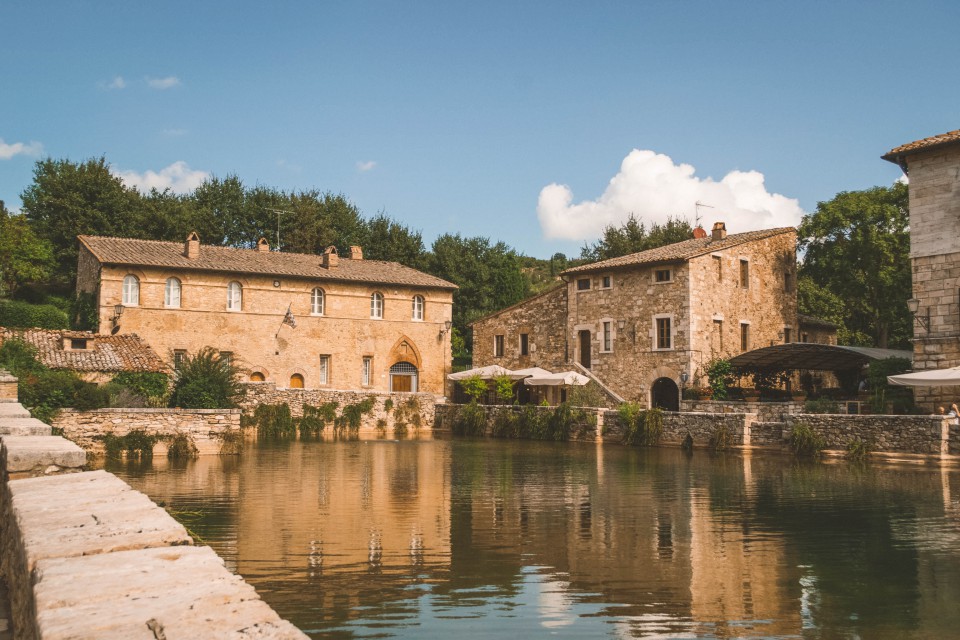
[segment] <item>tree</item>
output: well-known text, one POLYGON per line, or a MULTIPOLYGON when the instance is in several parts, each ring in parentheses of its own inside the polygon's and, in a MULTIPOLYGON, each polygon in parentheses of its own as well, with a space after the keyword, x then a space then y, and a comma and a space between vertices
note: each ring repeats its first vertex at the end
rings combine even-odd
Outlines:
MULTIPOLYGON (((899 182, 891 187, 876 187, 862 191, 842 192, 829 201, 818 203, 816 211, 804 217, 798 231, 798 250, 804 253, 799 275, 841 301, 843 306, 842 326, 848 332, 847 339, 855 339, 858 333, 870 336, 873 345, 881 348, 894 347, 908 348, 912 333, 911 319, 905 303, 911 294, 911 273, 909 255, 909 220, 907 186, 899 182)), ((806 305, 814 300, 808 295, 806 305)))
MULTIPOLYGON (((480 237, 464 238, 459 235, 445 234, 437 238, 432 247, 428 270, 431 274, 457 284, 459 289, 454 292, 453 325, 465 336, 469 336, 466 330, 468 323, 486 314, 517 303, 527 296, 529 285, 521 270, 520 259, 503 241, 491 246, 489 238, 480 237)), ((468 348, 472 348, 472 336, 468 340, 468 348)))
POLYGON ((195 354, 186 354, 175 369, 175 380, 169 403, 171 407, 202 409, 234 408, 244 395, 245 389, 241 383, 241 369, 231 361, 222 359, 218 351, 210 346, 201 349, 195 354))
POLYGON ((412 268, 423 269, 427 263, 427 254, 420 232, 412 230, 381 212, 365 222, 365 238, 362 244, 365 259, 381 260, 398 262, 412 268))
POLYGON ((0 297, 10 297, 22 284, 45 281, 52 275, 54 266, 53 247, 49 242, 39 238, 34 233, 25 217, 11 215, 0 200, 0 297))
POLYGON ((143 237, 140 221, 140 195, 136 190, 127 188, 119 177, 112 175, 104 156, 77 163, 65 159, 55 160, 48 158, 36 162, 33 181, 22 193, 23 211, 37 236, 51 243, 56 264, 56 278, 63 284, 70 284, 75 279, 78 252, 76 235, 85 234, 130 237, 143 237))
POLYGON ((581 258, 591 261, 599 261, 631 254, 690 239, 693 231, 689 223, 678 218, 669 217, 665 224, 654 223, 648 232, 644 223, 639 220, 631 213, 626 221, 617 226, 610 224, 604 228, 601 239, 592 245, 584 245, 581 251, 581 258))

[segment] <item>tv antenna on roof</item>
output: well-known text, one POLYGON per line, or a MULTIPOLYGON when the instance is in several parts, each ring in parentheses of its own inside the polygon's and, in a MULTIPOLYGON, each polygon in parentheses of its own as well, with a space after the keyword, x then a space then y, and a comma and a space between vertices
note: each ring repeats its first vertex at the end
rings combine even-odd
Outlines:
POLYGON ((701 218, 700 213, 700 208, 714 208, 716 207, 706 204, 702 203, 699 201, 695 201, 695 227, 699 227, 701 218))
POLYGON ((264 208, 264 211, 275 213, 277 216, 276 245, 275 250, 278 251, 280 250, 280 218, 281 214, 294 214, 295 212, 284 210, 269 208, 264 208))

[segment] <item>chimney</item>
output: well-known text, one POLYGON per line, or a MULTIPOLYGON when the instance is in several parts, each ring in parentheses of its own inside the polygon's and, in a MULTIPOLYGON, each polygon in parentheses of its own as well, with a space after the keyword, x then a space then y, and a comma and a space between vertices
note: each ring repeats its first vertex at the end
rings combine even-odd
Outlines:
POLYGON ((266 238, 261 237, 258 242, 255 249, 259 252, 269 252, 270 248, 269 244, 266 238))
POLYGON ((724 222, 716 222, 713 227, 712 232, 712 240, 717 241, 726 238, 727 234, 726 228, 724 222))
POLYGON ((349 250, 348 257, 349 259, 358 260, 363 260, 363 255, 362 248, 359 246, 351 246, 349 250))
POLYGON ((707 233, 701 226, 697 226, 697 227, 693 229, 693 239, 702 239, 707 237, 707 233))
POLYGON ((326 248, 322 257, 322 267, 329 269, 337 268, 339 259, 338 256, 337 251, 335 246, 331 245, 326 248))
POLYGON ((187 236, 185 244, 184 255, 190 259, 195 259, 199 257, 200 249, 200 240, 198 234, 194 231, 187 236))

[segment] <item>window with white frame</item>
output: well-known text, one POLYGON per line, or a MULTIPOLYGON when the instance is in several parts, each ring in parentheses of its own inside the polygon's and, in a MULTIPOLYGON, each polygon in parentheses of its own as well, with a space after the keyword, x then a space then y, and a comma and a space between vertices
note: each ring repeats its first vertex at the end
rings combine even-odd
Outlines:
POLYGON ((330 368, 330 355, 320 355, 319 360, 319 372, 318 381, 320 385, 325 385, 329 384, 330 368))
POLYGON ((608 352, 612 351, 612 328, 613 324, 612 321, 604 321, 602 324, 603 333, 602 334, 603 344, 602 342, 603 351, 608 352))
POLYGON ((601 288, 608 289, 612 288, 612 276, 606 275, 601 277, 601 288))
POLYGON ((364 356, 362 362, 362 378, 361 382, 362 386, 370 386, 372 383, 372 362, 373 358, 369 356, 364 356))
POLYGON ((227 310, 232 311, 242 311, 242 287, 239 282, 233 281, 228 284, 227 293, 227 310))
POLYGON ((673 348, 672 339, 672 316, 655 316, 654 350, 670 350, 673 348))
POLYGON ((415 295, 412 300, 412 320, 417 321, 422 321, 424 318, 424 298, 419 295, 415 295))
POLYGON ((137 277, 131 274, 129 274, 124 277, 122 287, 122 304, 125 306, 138 306, 139 302, 139 281, 137 277))
POLYGON ((654 278, 655 282, 660 283, 665 283, 672 282, 672 269, 658 269, 654 271, 654 278))
POLYGON ((323 316, 325 312, 325 292, 320 288, 314 288, 311 293, 311 315, 323 316))
POLYGON ((371 295, 370 306, 370 318, 375 319, 383 319, 384 301, 383 293, 375 292, 371 295))
POLYGON ((172 277, 167 279, 165 286, 164 297, 164 305, 168 308, 179 308, 181 305, 181 284, 180 280, 174 277, 172 277))

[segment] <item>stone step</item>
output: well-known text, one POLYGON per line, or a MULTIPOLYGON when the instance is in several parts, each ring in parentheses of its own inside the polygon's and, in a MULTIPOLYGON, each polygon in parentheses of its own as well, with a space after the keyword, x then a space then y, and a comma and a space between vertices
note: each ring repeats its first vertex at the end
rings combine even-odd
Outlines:
POLYGON ((102 555, 49 559, 38 562, 34 590, 37 614, 37 636, 47 640, 64 640, 68 638, 135 639, 153 640, 162 637, 168 640, 201 638, 302 639, 308 637, 279 616, 258 596, 253 588, 224 567, 221 559, 208 547, 174 547, 127 551, 102 555))
POLYGON ((86 463, 86 453, 77 445, 61 437, 43 436, 2 435, 0 439, 0 466, 5 476, 21 474, 28 475, 39 475, 81 469, 86 463))
POLYGON ((30 418, 31 416, 29 411, 19 402, 6 402, 4 403, 0 403, 0 418, 30 418))
POLYGON ((10 418, 0 417, 0 435, 19 435, 48 436, 52 434, 52 427, 35 418, 10 418))

